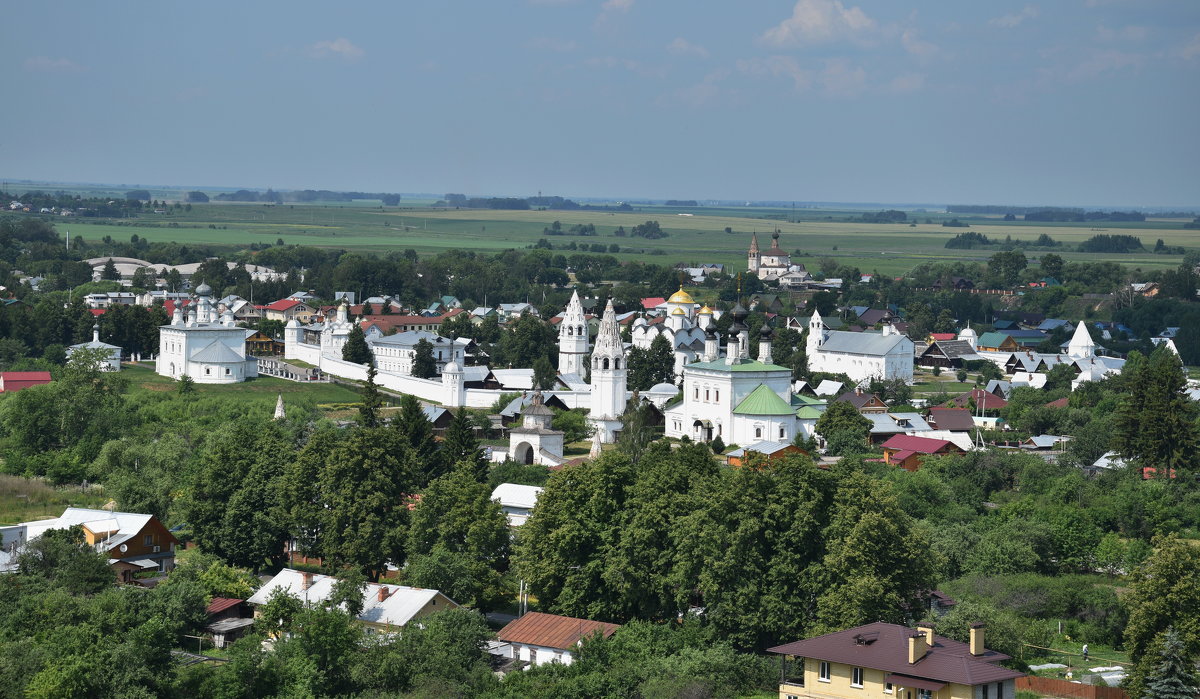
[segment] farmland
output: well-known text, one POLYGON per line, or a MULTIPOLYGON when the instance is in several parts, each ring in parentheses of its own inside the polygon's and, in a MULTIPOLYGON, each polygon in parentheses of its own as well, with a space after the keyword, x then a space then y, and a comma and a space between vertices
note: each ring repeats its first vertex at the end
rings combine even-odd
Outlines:
POLYGON ((1007 237, 1029 241, 1044 233, 1069 247, 1099 233, 1139 235, 1148 251, 1129 255, 1060 252, 1067 260, 1094 261, 1115 260, 1136 268, 1148 269, 1178 266, 1180 256, 1149 253, 1158 238, 1170 245, 1200 248, 1200 231, 1184 229, 1182 219, 1152 219, 1145 222, 1029 223, 992 217, 959 216, 970 228, 943 227, 947 214, 910 212, 910 223, 882 224, 854 221, 863 211, 740 207, 636 207, 634 211, 524 211, 433 208, 428 201, 405 200, 402 207, 384 207, 373 201, 322 205, 196 204, 190 211, 174 210, 165 214, 146 213, 135 219, 56 219, 56 225, 90 241, 108 236, 121 241, 135 234, 152 242, 173 242, 243 248, 251 244, 272 245, 278 243, 378 252, 412 249, 423 255, 457 248, 485 253, 532 246, 555 220, 565 231, 578 224, 594 224, 597 235, 582 237, 566 235, 547 238, 558 248, 570 245, 619 245, 618 259, 654 262, 719 262, 741 270, 751 233, 758 232, 763 247, 769 247, 769 232, 779 229, 784 249, 799 254, 794 259, 812 266, 819 257, 830 257, 863 270, 898 276, 925 261, 985 260, 997 249, 947 250, 944 242, 967 229, 1001 242, 1007 237), (669 236, 658 240, 614 236, 619 226, 628 231, 647 220, 657 220, 669 236))

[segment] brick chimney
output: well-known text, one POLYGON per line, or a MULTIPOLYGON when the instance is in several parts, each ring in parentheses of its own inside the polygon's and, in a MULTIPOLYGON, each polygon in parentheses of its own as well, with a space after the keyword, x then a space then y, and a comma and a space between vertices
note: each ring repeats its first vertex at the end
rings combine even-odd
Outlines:
POLYGON ((931 648, 935 645, 934 634, 935 628, 933 622, 926 622, 918 625, 917 627, 918 631, 925 635, 927 646, 931 648))
POLYGON ((391 592, 386 585, 379 585, 377 592, 377 600, 380 604, 390 596, 391 592))
POLYGON ((302 585, 302 590, 307 590, 311 587, 313 580, 313 574, 310 572, 303 572, 302 585))
POLYGON ((926 636, 920 632, 909 637, 908 642, 908 660, 909 664, 914 664, 923 658, 928 650, 926 642, 926 636))
POLYGON ((969 640, 970 652, 973 656, 982 656, 986 651, 984 641, 985 624, 981 622, 971 623, 969 640))

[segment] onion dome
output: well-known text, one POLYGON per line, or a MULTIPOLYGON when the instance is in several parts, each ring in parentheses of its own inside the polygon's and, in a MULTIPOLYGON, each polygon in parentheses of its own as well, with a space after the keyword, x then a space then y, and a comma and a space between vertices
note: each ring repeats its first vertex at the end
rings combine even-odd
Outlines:
POLYGON ((688 304, 693 304, 694 300, 688 293, 684 291, 682 285, 681 285, 678 291, 671 295, 667 302, 671 303, 688 304))
POLYGON ((705 304, 701 308, 698 312, 699 315, 712 315, 713 311, 710 307, 705 304))
POLYGON ((196 292, 197 296, 210 296, 212 292, 212 288, 206 283, 202 283, 199 287, 196 288, 196 292))

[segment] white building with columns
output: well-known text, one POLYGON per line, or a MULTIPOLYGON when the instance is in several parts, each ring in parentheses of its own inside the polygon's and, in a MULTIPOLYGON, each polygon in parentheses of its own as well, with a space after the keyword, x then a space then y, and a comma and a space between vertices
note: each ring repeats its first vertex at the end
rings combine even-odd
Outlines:
POLYGON ((156 364, 156 373, 175 379, 188 375, 196 382, 219 384, 240 382, 257 376, 257 359, 246 354, 246 329, 237 327, 233 316, 227 312, 219 317, 211 301, 211 287, 202 283, 196 290, 197 298, 189 314, 184 315, 180 305, 176 305, 171 324, 160 327, 160 344, 156 364))
POLYGON ((809 332, 806 349, 809 369, 813 372, 843 373, 856 383, 863 384, 874 378, 887 380, 900 378, 908 384, 913 384, 914 344, 908 337, 901 333, 885 318, 882 332, 854 332, 829 330, 818 312, 814 312, 809 322, 809 332))
POLYGON ((625 411, 628 397, 626 357, 614 308, 610 298, 604 312, 590 361, 591 406, 589 420, 600 435, 602 443, 614 443, 621 426, 620 418, 625 411))

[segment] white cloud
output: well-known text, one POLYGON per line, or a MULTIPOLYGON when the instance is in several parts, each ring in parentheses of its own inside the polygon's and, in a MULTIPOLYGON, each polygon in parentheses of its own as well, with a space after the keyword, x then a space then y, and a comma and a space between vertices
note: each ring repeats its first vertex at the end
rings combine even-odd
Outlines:
POLYGON ((366 54, 363 50, 344 37, 340 37, 333 40, 325 40, 316 42, 308 47, 309 54, 315 58, 321 58, 334 57, 346 60, 356 60, 361 58, 366 54))
POLYGON ((787 77, 792 80, 795 88, 802 91, 811 87, 814 77, 813 71, 802 68, 793 56, 773 55, 765 58, 741 59, 736 62, 737 70, 744 74, 754 76, 787 77))
POLYGON ((1113 29, 1100 24, 1097 28, 1097 38, 1103 41, 1140 41, 1145 39, 1148 35, 1148 28, 1141 26, 1131 25, 1118 29, 1113 29))
POLYGON ((23 68, 28 71, 41 72, 80 72, 86 69, 84 67, 66 58, 51 58, 44 56, 37 56, 25 59, 22 63, 23 68))
POLYGON ((994 18, 987 21, 990 25, 1002 28, 1014 28, 1018 26, 1028 19, 1036 18, 1040 13, 1039 9, 1035 6, 1031 5, 1026 5, 1023 9, 1016 13, 994 18))
POLYGON ((1179 55, 1186 60, 1190 60, 1194 58, 1200 57, 1200 33, 1197 33, 1186 46, 1185 46, 1179 51, 1179 55))
POLYGON ((601 5, 601 10, 604 12, 626 12, 634 5, 634 0, 605 0, 601 5))
POLYGON ((890 81, 889 86, 889 91, 896 93, 909 93, 917 91, 924 87, 925 81, 925 75, 918 73, 906 73, 897 76, 890 81))
POLYGON ((918 36, 916 30, 910 28, 904 30, 901 37, 902 43, 906 51, 911 54, 917 56, 926 57, 935 54, 938 50, 936 46, 929 42, 921 40, 918 36))
POLYGON ((700 45, 694 44, 681 37, 677 37, 671 42, 666 47, 669 52, 678 55, 693 55, 701 57, 708 57, 709 53, 707 49, 700 45))
POLYGON ((820 80, 827 93, 839 96, 851 96, 859 93, 866 85, 866 72, 861 66, 852 66, 845 59, 832 59, 828 61, 820 76, 820 80))
POLYGON ((761 38, 765 43, 775 46, 795 46, 804 44, 831 41, 843 38, 852 38, 875 29, 877 24, 858 7, 847 8, 838 0, 797 0, 791 16, 765 32, 761 38))
POLYGON ((575 50, 577 46, 576 42, 559 38, 543 37, 538 37, 526 42, 525 47, 536 50, 558 52, 569 52, 575 50))

